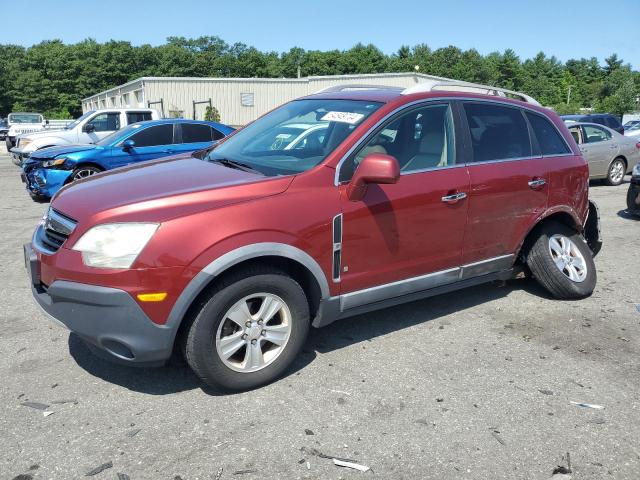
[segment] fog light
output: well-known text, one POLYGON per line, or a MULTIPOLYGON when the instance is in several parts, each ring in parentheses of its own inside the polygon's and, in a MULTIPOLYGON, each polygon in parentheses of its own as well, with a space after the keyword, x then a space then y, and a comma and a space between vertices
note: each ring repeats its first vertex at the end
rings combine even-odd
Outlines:
POLYGON ((158 293, 153 293, 137 294, 137 298, 142 302, 160 302, 164 300, 167 296, 167 292, 156 292, 158 293))

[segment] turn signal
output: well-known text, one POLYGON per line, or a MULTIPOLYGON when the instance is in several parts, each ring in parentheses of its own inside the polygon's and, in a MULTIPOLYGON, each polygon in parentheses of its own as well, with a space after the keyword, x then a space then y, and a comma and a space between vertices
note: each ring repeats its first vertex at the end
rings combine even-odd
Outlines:
POLYGON ((160 302, 164 300, 167 296, 167 292, 156 292, 158 293, 153 293, 137 294, 137 298, 142 302, 160 302))

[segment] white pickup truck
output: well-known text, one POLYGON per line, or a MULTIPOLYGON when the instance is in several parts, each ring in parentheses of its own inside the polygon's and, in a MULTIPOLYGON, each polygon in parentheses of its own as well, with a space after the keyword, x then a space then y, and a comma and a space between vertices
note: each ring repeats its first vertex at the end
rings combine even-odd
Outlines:
POLYGON ((7 118, 7 125, 8 131, 5 138, 7 149, 8 151, 15 146, 16 139, 19 135, 32 133, 43 130, 45 129, 48 122, 44 119, 43 115, 39 113, 25 112, 11 112, 7 118))
POLYGON ((18 136, 15 147, 10 149, 13 161, 17 165, 21 165, 24 158, 29 157, 32 152, 46 147, 76 144, 88 144, 93 143, 114 132, 132 123, 162 118, 157 110, 146 108, 127 108, 125 109, 105 109, 87 112, 63 129, 57 130, 46 130, 18 136))

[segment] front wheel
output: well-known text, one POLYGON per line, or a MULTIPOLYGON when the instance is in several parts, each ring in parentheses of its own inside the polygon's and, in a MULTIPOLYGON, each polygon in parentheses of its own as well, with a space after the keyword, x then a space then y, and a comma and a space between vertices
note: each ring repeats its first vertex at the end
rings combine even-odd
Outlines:
POLYGON ((71 181, 75 181, 83 179, 101 172, 102 170, 96 167, 92 166, 81 166, 74 169, 71 177, 71 181))
POLYGON ((565 225, 555 222, 550 222, 542 227, 538 237, 527 255, 527 264, 537 281, 557 299, 575 299, 587 297, 593 292, 596 284, 596 269, 590 249, 582 236, 574 230, 565 225))
POLYGON ((184 351, 188 363, 199 378, 209 385, 229 390, 247 390, 269 383, 279 377, 293 361, 302 347, 308 334, 310 319, 308 303, 303 290, 295 280, 281 273, 266 273, 247 272, 228 280, 212 293, 196 315, 186 337, 184 351))
POLYGON ((626 171, 626 163, 621 158, 617 158, 610 164, 605 181, 607 185, 614 186, 620 185, 623 181, 626 171))

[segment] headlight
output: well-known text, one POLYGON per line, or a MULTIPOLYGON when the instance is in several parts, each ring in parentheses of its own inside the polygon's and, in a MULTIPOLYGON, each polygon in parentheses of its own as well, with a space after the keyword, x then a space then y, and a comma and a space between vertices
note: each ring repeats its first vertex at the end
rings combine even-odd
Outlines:
POLYGON ((64 165, 66 158, 58 158, 60 159, 48 160, 43 162, 42 166, 46 168, 51 167, 64 165))
POLYGON ((640 176, 640 162, 633 167, 632 174, 632 176, 640 176))
POLYGON ((18 144, 18 148, 19 146, 22 150, 23 149, 32 142, 32 140, 27 138, 20 138, 18 144))
POLYGON ((129 268, 133 263, 138 255, 146 245, 159 227, 158 223, 115 223, 95 226, 86 232, 73 246, 73 250, 82 252, 83 263, 88 266, 100 268, 129 268))

